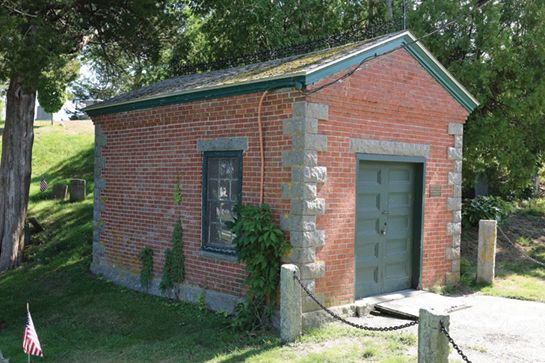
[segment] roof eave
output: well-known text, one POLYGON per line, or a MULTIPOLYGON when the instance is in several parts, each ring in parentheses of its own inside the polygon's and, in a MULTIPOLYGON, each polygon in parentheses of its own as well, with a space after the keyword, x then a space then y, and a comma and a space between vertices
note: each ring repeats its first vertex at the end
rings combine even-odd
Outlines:
POLYGON ((149 97, 144 97, 117 103, 104 105, 98 104, 90 106, 83 110, 91 116, 103 115, 111 113, 124 112, 147 108, 188 102, 205 99, 237 95, 265 90, 275 88, 300 88, 304 85, 305 72, 298 72, 257 80, 252 80, 187 90, 177 92, 157 94, 149 97))
POLYGON ((328 76, 348 68, 368 59, 377 57, 390 52, 398 48, 403 48, 416 59, 433 78, 441 84, 452 97, 470 113, 480 104, 471 93, 453 77, 451 73, 424 47, 410 31, 404 31, 352 53, 311 70, 285 74, 256 80, 249 80, 233 83, 169 93, 157 94, 149 97, 145 97, 107 105, 96 104, 84 109, 90 116, 94 116, 112 113, 122 112, 212 98, 231 96, 266 90, 282 88, 297 88, 310 85, 328 76))

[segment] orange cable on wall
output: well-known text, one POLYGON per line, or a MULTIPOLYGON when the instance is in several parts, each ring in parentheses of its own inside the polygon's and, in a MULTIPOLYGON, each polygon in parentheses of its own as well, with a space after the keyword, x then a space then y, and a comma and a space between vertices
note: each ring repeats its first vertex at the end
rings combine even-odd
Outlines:
POLYGON ((259 135, 260 157, 261 164, 260 167, 260 188, 259 193, 260 191, 259 203, 263 205, 264 197, 264 166, 265 162, 264 157, 264 146, 263 127, 261 117, 262 105, 265 98, 269 91, 270 90, 265 90, 262 95, 259 102, 258 109, 258 123, 259 135))

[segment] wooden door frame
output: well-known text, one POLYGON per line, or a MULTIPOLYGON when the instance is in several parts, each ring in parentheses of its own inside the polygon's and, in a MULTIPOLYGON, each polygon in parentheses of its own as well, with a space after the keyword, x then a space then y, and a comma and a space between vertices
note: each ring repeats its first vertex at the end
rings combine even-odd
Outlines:
MULTIPOLYGON (((414 207, 413 230, 412 270, 411 283, 411 288, 420 289, 422 285, 423 244, 424 228, 425 194, 426 158, 418 156, 384 155, 378 154, 356 153, 356 169, 354 185, 354 191, 357 196, 357 180, 360 170, 361 161, 397 162, 414 164, 416 166, 415 181, 415 190, 416 194, 414 207)), ((356 278, 355 274, 356 268, 356 261, 355 254, 356 252, 357 208, 356 204, 354 211, 354 284, 354 289, 353 296, 356 297, 356 278)), ((357 198, 355 198, 355 202, 357 205, 357 198)))

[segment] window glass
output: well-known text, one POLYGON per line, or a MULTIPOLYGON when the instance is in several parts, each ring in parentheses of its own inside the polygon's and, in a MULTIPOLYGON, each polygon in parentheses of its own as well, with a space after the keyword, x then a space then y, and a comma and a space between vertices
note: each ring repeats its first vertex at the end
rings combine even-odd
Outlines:
POLYGON ((240 202, 241 196, 241 178, 242 152, 208 152, 204 154, 203 168, 205 172, 205 178, 203 178, 203 206, 204 210, 203 217, 203 249, 230 254, 234 253, 234 248, 232 243, 234 236, 225 223, 234 219, 234 207, 240 202))

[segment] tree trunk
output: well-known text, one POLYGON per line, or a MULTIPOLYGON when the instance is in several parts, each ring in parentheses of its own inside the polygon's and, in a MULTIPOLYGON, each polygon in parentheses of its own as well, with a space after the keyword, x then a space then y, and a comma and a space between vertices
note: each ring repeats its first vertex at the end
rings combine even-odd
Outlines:
POLYGON ((27 214, 27 209, 31 176, 31 164, 33 140, 34 139, 33 126, 35 107, 36 92, 23 89, 23 79, 19 76, 13 76, 10 81, 7 93, 6 116, 2 139, 2 152, 0 166, 0 272, 17 266, 21 262, 24 243, 24 225, 27 214))

